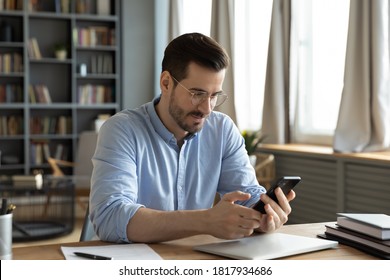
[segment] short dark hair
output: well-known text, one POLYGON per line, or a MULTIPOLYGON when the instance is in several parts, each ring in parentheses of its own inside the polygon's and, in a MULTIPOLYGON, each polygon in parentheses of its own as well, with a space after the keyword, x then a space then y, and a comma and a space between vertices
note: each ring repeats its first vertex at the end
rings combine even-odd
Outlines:
POLYGON ((191 62, 193 62, 201 66, 214 70, 218 72, 229 67, 230 59, 224 48, 213 39, 205 35, 198 33, 188 33, 180 36, 171 41, 165 49, 164 56, 162 63, 162 71, 168 71, 179 81, 187 77, 188 71, 188 67, 191 62))

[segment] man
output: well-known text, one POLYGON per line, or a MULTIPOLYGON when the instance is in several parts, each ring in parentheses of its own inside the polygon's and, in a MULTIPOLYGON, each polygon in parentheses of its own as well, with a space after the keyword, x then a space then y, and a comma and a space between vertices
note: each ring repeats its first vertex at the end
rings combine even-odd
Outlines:
POLYGON ((198 33, 180 35, 167 46, 162 64, 162 72, 160 78, 161 96, 135 110, 125 110, 108 119, 100 129, 98 142, 93 161, 94 166, 90 202, 90 216, 99 239, 115 242, 160 242, 200 234, 210 234, 219 238, 232 239, 248 236, 256 230, 263 232, 273 231, 285 223, 291 210, 289 203, 296 196, 292 191, 286 197, 280 189, 276 192, 280 206, 264 194, 266 190, 258 184, 254 170, 250 164, 240 132, 229 117, 212 109, 224 102, 228 96, 222 91, 222 85, 229 62, 229 57, 221 46, 211 38, 198 33), (250 208, 260 197, 266 204, 266 214, 262 214, 250 208), (222 196, 220 202, 212 207, 216 192, 222 196))

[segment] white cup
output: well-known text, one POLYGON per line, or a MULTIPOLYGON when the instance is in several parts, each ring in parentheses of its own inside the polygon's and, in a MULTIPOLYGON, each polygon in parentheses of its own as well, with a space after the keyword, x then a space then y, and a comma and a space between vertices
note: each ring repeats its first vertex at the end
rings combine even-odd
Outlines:
POLYGON ((0 260, 8 260, 12 259, 12 220, 13 214, 11 213, 9 214, 0 215, 0 260))

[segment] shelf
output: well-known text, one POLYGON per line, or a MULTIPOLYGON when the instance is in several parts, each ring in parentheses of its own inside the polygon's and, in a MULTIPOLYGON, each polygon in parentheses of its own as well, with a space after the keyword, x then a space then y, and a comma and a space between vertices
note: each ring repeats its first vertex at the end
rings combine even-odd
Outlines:
POLYGON ((48 57, 47 59, 46 57, 44 58, 38 59, 34 58, 30 58, 30 63, 45 64, 72 64, 72 59, 67 59, 61 60, 56 58, 52 58, 48 57))
MULTIPOLYGON (((94 129, 94 121, 102 114, 114 114, 120 110, 121 50, 115 37, 120 35, 120 0, 107 0, 111 9, 107 15, 98 15, 97 1, 90 0, 90 7, 80 7, 78 0, 69 0, 69 12, 61 13, 63 7, 57 7, 54 0, 36 0, 37 5, 32 8, 30 0, 22 0, 23 10, 0 10, 0 22, 5 23, 11 31, 0 44, 0 55, 15 58, 18 63, 7 67, 7 72, 0 73, 0 131, 0 149, 2 159, 9 159, 9 164, 2 163, 0 167, 1 173, 6 175, 19 174, 31 174, 37 167, 47 173, 52 172, 42 151, 44 146, 48 146, 51 156, 60 155, 62 159, 72 161, 76 158, 79 135, 84 131, 94 129), (104 88, 104 95, 94 93, 90 96, 106 103, 79 104, 78 90, 89 87, 100 90, 104 88), (63 44, 68 52, 65 60, 55 58, 54 48, 58 44, 63 44), (89 38, 79 37, 78 30, 85 30, 92 33, 89 38), (80 75, 80 64, 87 69, 86 74, 80 75), (81 14, 78 9, 88 8, 89 13, 81 14), (91 39, 95 40, 89 45, 85 44, 91 39), (81 46, 78 42, 82 42, 86 45, 81 46)), ((68 168, 68 175, 72 175, 72 168, 68 168)))
POLYGON ((97 45, 99 46, 76 46, 76 50, 81 51, 89 51, 87 52, 94 51, 116 51, 118 50, 117 46, 113 45, 114 46, 107 46, 103 45, 101 46, 97 45))
POLYGON ((74 108, 75 104, 73 103, 57 103, 53 102, 55 103, 43 103, 29 104, 30 109, 37 109, 41 110, 50 109, 48 110, 57 109, 62 109, 66 110, 74 108))
POLYGON ((76 20, 81 21, 86 21, 105 22, 115 22, 119 20, 119 17, 117 16, 96 15, 91 15, 93 14, 88 15, 84 14, 76 14, 75 17, 76 20))
POLYGON ((0 139, 1 141, 6 140, 22 140, 24 139, 24 135, 16 135, 8 136, 0 135, 0 139))
POLYGON ((16 10, 4 10, 0 11, 0 16, 6 16, 23 17, 24 15, 24 11, 16 10))
POLYGON ((24 107, 24 103, 0 103, 0 109, 23 109, 24 107))
MULTIPOLYGON (((11 171, 24 169, 24 165, 22 164, 4 164, 4 163, 0 165, 0 170, 9 170, 11 171)), ((15 172, 14 174, 16 174, 15 172)))
POLYGON ((83 76, 77 73, 76 78, 81 80, 85 79, 86 80, 90 79, 105 80, 118 79, 118 75, 114 74, 88 74, 85 76, 83 76))
POLYGON ((75 15, 63 13, 49 12, 30 12, 29 14, 29 18, 34 19, 42 19, 61 20, 69 20, 75 17, 73 16, 75 15))
POLYGON ((0 48, 24 48, 24 42, 10 42, 0 41, 0 48))
POLYGON ((97 109, 113 109, 117 110, 118 109, 118 105, 113 103, 109 103, 103 104, 105 103, 98 103, 100 104, 94 103, 96 104, 79 104, 77 105, 77 109, 88 109, 92 110, 97 109))
POLYGON ((52 134, 31 134, 30 137, 31 140, 35 140, 50 139, 60 139, 64 140, 71 139, 75 137, 75 135, 69 134, 64 135, 52 134))
POLYGON ((24 77, 24 73, 6 73, 0 72, 0 77, 5 78, 20 78, 24 77))

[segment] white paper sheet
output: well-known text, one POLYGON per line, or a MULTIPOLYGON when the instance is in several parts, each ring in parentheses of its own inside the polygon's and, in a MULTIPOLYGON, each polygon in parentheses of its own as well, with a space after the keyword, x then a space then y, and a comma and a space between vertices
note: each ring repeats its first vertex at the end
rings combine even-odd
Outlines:
POLYGON ((115 260, 161 260, 162 258, 151 248, 145 244, 117 244, 113 245, 93 246, 70 247, 62 246, 61 248, 66 260, 87 260, 89 259, 76 256, 73 252, 80 252, 102 256, 111 257, 115 260))

